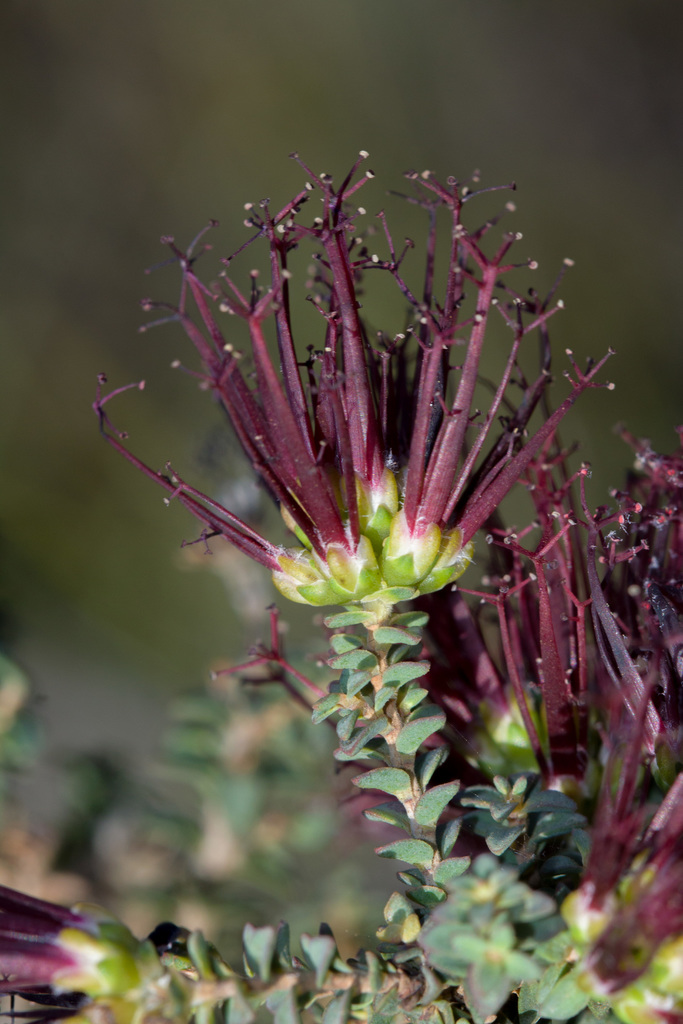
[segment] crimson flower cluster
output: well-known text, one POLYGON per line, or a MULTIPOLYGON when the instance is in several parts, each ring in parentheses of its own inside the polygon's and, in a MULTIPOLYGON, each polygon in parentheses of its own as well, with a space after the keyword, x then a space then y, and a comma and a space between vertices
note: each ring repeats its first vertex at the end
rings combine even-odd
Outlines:
MULTIPOLYGON (((239 251, 260 242, 268 248, 271 280, 262 288, 254 271, 249 292, 238 287, 227 259, 215 282, 206 285, 197 274, 198 240, 185 251, 166 239, 182 275, 181 300, 162 317, 180 322, 200 359, 195 375, 226 412, 242 448, 295 538, 287 545, 273 543, 169 468, 157 473, 130 451, 108 417, 107 402, 122 389, 97 398, 95 408, 107 441, 203 523, 203 539, 222 537, 267 568, 284 596, 312 606, 344 605, 346 613, 328 620, 332 631, 361 623, 371 637, 367 651, 353 635, 331 636, 342 678, 322 700, 324 714, 339 713, 342 756, 368 758, 384 744, 386 771, 408 778, 413 789, 399 798, 407 815, 418 775, 414 754, 422 742, 426 758, 445 742, 450 760, 436 773, 437 788, 496 780, 499 796, 486 797, 499 815, 512 815, 509 835, 521 836, 527 776, 573 800, 592 837, 573 835, 572 855, 583 861, 571 887, 564 878, 553 891, 571 937, 572 984, 595 999, 606 999, 627 1024, 683 1020, 683 827, 680 773, 683 755, 683 451, 665 458, 626 434, 636 453, 636 470, 608 506, 591 509, 586 493, 587 465, 575 471, 558 435, 558 425, 579 396, 593 386, 604 359, 581 372, 570 353, 569 393, 554 410, 549 404, 550 362, 548 322, 561 303, 511 286, 532 261, 510 262, 510 249, 520 236, 508 233, 490 255, 489 238, 499 216, 474 229, 465 225, 465 206, 484 189, 411 172, 409 200, 423 208, 429 221, 425 269, 418 288, 408 271, 411 241, 398 250, 383 213, 379 213, 381 252, 372 251, 365 210, 351 203, 373 174, 361 174, 364 152, 340 186, 304 167, 309 180, 294 199, 274 214, 267 201, 249 209, 248 224, 256 233, 239 251), (360 315, 361 281, 379 271, 393 278, 408 314, 401 333, 370 335, 360 315), (427 623, 414 684, 410 704, 380 684, 395 668, 387 653, 402 636, 417 644, 395 604, 415 601, 410 623, 427 623), (312 246, 316 267, 305 287, 321 319, 321 341, 303 351, 296 348, 295 251, 312 246), (533 511, 527 526, 506 526, 501 504, 514 486, 521 486, 533 511), (505 359, 498 382, 488 387, 481 371, 492 345, 505 359), (440 723, 401 751, 395 737, 427 720, 440 723), (478 590, 455 583, 475 557, 483 574, 478 590), (539 369, 528 377, 524 348, 531 333, 538 337, 539 369), (358 721, 369 723, 370 746, 349 741, 358 721), (317 217, 304 218, 313 196, 322 201, 317 217), (241 321, 249 349, 241 351, 235 321, 241 321), (439 273, 437 255, 448 251, 445 273, 439 273), (486 412, 476 407, 489 390, 486 412)), ((270 650, 259 650, 257 660, 301 680, 283 658, 275 628, 270 650)), ((443 808, 451 827, 475 798, 443 808)), ((410 833, 421 850, 436 848, 435 834, 410 833)))
POLYGON ((511 263, 507 256, 518 235, 508 233, 491 257, 481 246, 498 217, 471 231, 463 225, 463 207, 479 193, 450 179, 443 185, 429 173, 407 175, 416 187, 411 199, 424 207, 430 218, 425 275, 419 292, 412 289, 402 271, 411 241, 398 253, 383 213, 384 256, 370 252, 362 225, 365 212, 349 202, 373 174, 358 175, 364 152, 338 188, 328 175, 309 174, 305 188, 275 214, 266 201, 250 211, 248 223, 258 231, 249 244, 262 240, 268 245, 271 272, 268 286, 259 288, 255 271, 248 295, 229 276, 230 259, 214 284, 205 285, 197 275, 195 243, 185 252, 166 239, 183 275, 180 303, 167 312, 182 325, 201 359, 200 379, 222 405, 251 464, 278 505, 299 546, 286 548, 268 541, 230 511, 168 471, 156 473, 124 447, 103 406, 113 396, 99 397, 95 405, 107 440, 204 523, 206 537, 222 536, 269 569, 279 590, 290 599, 316 606, 361 601, 385 618, 394 601, 391 588, 407 588, 414 594, 431 593, 455 581, 472 559, 474 537, 551 437, 571 405, 590 386, 601 363, 582 373, 574 363, 568 397, 532 431, 529 424, 548 385, 547 321, 561 306, 532 292, 523 295, 508 286, 507 278, 533 262, 511 263), (360 316, 360 276, 380 270, 393 276, 410 316, 404 332, 372 341, 360 316), (301 353, 295 346, 290 264, 293 252, 305 243, 313 246, 317 269, 308 296, 321 314, 322 343, 301 353), (476 409, 482 356, 501 325, 506 362, 485 414, 476 409), (219 326, 221 314, 231 314, 246 324, 254 385, 242 368, 244 361, 232 335, 219 326), (525 337, 540 332, 543 361, 537 377, 527 381, 518 362, 525 337), (437 296, 436 250, 439 215, 444 215, 449 250, 445 286, 437 296), (301 211, 316 192, 322 201, 321 215, 305 222, 301 211))

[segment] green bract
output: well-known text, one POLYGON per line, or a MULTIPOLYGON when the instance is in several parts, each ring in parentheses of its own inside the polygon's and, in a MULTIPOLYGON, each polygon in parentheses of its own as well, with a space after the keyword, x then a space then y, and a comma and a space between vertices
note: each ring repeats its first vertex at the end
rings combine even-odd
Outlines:
POLYGON ((405 597, 427 594, 440 589, 455 581, 470 564, 473 553, 473 543, 462 545, 462 532, 457 528, 442 532, 435 522, 414 531, 409 529, 405 513, 399 506, 398 486, 394 474, 386 468, 380 487, 372 492, 356 477, 356 491, 361 529, 360 539, 353 554, 341 544, 334 543, 327 546, 324 559, 314 551, 310 542, 285 510, 282 516, 304 546, 282 550, 276 559, 280 569, 272 573, 274 584, 284 596, 293 601, 314 606, 359 603, 389 607, 403 598, 387 592, 396 588, 408 591, 405 597))

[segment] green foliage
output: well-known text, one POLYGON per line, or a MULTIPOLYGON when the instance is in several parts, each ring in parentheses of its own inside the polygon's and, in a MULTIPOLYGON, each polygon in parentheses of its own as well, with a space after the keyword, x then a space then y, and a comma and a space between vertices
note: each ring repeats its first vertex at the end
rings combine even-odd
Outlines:
MULTIPOLYGON (((500 856, 519 839, 533 846, 544 843, 548 840, 568 835, 586 825, 586 818, 577 812, 575 802, 567 795, 559 791, 543 789, 539 776, 521 773, 509 781, 499 776, 494 777, 494 785, 470 786, 460 797, 461 806, 476 808, 466 816, 466 821, 476 834, 483 836, 490 851, 500 856)), ((561 869, 561 861, 555 861, 555 870, 561 869)), ((570 874, 573 866, 567 864, 567 869, 570 874)))
MULTIPOLYGON (((592 1024, 606 1009, 591 999, 574 960, 575 950, 557 910, 557 900, 578 882, 587 851, 586 821, 570 796, 543 788, 539 776, 528 773, 464 788, 446 773, 450 745, 433 741, 445 723, 444 711, 427 702, 428 690, 419 684, 430 667, 427 660, 410 660, 419 647, 425 613, 397 613, 365 637, 349 628, 368 628, 368 614, 349 611, 328 618, 333 667, 340 675, 312 710, 314 725, 334 716, 340 762, 365 760, 367 766, 351 780, 360 791, 386 798, 363 811, 368 820, 398 829, 401 837, 377 846, 379 856, 396 862, 405 891, 393 893, 386 905, 376 953, 366 949, 345 961, 326 925, 318 935, 301 934, 299 953, 292 951, 288 925, 247 924, 242 931, 242 968, 236 972, 198 930, 159 957, 167 976, 167 1011, 178 1023, 214 1024, 217 1012, 225 1024, 254 1024, 264 1016, 278 1024, 309 1020, 329 1024, 366 1020, 376 1024, 482 1024, 494 1014, 505 1024, 510 1000, 518 1000, 516 1019, 521 1024, 577 1018, 577 1024, 592 1024), (492 854, 474 859, 457 849, 463 832, 483 838, 492 854), (524 880, 535 871, 536 888, 524 880)), ((271 877, 291 878, 291 866, 300 856, 321 851, 334 833, 316 803, 296 809, 290 794, 309 790, 329 749, 329 730, 310 729, 302 716, 272 692, 228 683, 177 701, 167 739, 163 775, 173 783, 173 807, 153 798, 144 809, 145 828, 168 843, 194 872, 206 830, 220 821, 242 848, 241 874, 255 882, 267 862, 271 877), (286 819, 275 856, 272 845, 259 846, 259 823, 275 811, 286 819)), ((110 767, 107 786, 88 787, 96 796, 81 802, 89 824, 74 848, 93 843, 113 803, 133 800, 134 788, 110 767)), ((82 778, 93 780, 94 762, 82 778)))
POLYGON ((561 926, 555 902, 548 896, 532 889, 519 879, 519 872, 511 866, 503 865, 492 855, 482 855, 473 862, 470 872, 450 880, 448 897, 431 915, 418 940, 430 964, 454 983, 463 986, 467 1003, 475 1021, 480 1022, 503 1006, 511 991, 524 982, 536 981, 541 976, 542 968, 534 954, 535 925, 552 917, 561 926))
POLYGON ((433 775, 449 753, 444 744, 424 750, 424 745, 445 726, 446 716, 442 709, 425 702, 429 692, 416 682, 429 672, 430 662, 411 659, 411 650, 421 645, 420 631, 428 619, 423 612, 393 612, 375 625, 350 606, 348 612, 325 619, 328 628, 344 628, 355 623, 366 628, 367 636, 364 640, 357 633, 337 632, 329 640, 335 655, 328 663, 341 674, 313 709, 313 721, 319 722, 336 713, 339 747, 335 755, 340 760, 370 759, 383 762, 384 767, 373 768, 355 777, 353 781, 361 790, 375 790, 395 798, 366 811, 367 818, 397 827, 410 836, 379 846, 376 852, 383 857, 403 861, 415 870, 406 894, 424 913, 445 898, 443 882, 469 863, 465 857, 441 869, 441 861, 449 855, 458 831, 452 830, 439 842, 437 831, 441 819, 460 788, 456 781, 428 788, 433 775))

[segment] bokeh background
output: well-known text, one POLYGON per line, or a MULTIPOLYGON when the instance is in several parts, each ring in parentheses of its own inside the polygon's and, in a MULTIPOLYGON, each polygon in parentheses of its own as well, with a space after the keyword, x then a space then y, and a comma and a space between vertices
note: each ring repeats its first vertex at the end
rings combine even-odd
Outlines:
MULTIPOLYGON (((589 393, 564 429, 593 464, 595 501, 619 484, 631 456, 612 432, 617 420, 663 449, 675 444, 674 426, 683 420, 680 280, 683 267, 683 5, 671 0, 289 0, 5 0, 0 7, 3 226, 0 324, 1 602, 4 646, 32 681, 33 708, 45 734, 44 758, 21 792, 33 814, 50 823, 66 799, 60 767, 76 752, 119 755, 133 766, 156 754, 170 696, 202 682, 212 662, 239 658, 266 629, 265 606, 274 598, 267 581, 237 558, 226 568, 232 585, 180 556, 179 541, 195 532, 180 508, 165 509, 159 494, 101 442, 91 407, 97 373, 106 371, 113 386, 144 378, 148 389, 122 398, 113 413, 140 453, 157 466, 167 461, 260 516, 259 499, 245 482, 245 469, 191 381, 170 369, 170 360, 183 355, 181 335, 171 327, 140 335, 140 297, 174 295, 173 270, 145 277, 144 269, 164 258, 158 237, 169 232, 185 243, 213 216, 222 224, 212 240, 217 256, 230 252, 245 239, 243 203, 268 197, 283 202, 301 186, 305 176, 287 156, 295 148, 316 169, 342 175, 361 148, 369 150, 376 177, 361 200, 370 213, 385 207, 397 237, 414 228, 411 211, 385 192, 402 187, 401 172, 413 167, 464 178, 478 167, 487 185, 517 181, 515 227, 525 233, 519 255, 539 260, 538 286, 550 286, 565 255, 577 261, 562 290, 567 310, 552 323, 559 371, 566 346, 582 358, 616 348, 608 373, 617 390, 589 393)), ((310 631, 290 611, 292 657, 303 657, 310 631)))

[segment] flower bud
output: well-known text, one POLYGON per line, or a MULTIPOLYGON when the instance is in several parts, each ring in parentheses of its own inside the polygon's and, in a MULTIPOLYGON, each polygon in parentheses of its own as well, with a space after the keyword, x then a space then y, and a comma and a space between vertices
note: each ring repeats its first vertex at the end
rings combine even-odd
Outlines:
POLYGON ((441 543, 441 531, 435 523, 429 524, 419 536, 410 532, 404 510, 401 510, 393 517, 388 538, 384 543, 381 558, 382 577, 389 586, 414 586, 428 574, 438 557, 441 543))
POLYGON ((462 531, 456 528, 442 535, 441 544, 436 562, 430 571, 419 584, 419 594, 427 594, 439 590, 453 582, 463 573, 472 561, 474 550, 474 545, 471 541, 463 547, 462 542, 462 531))
POLYGON ((396 514, 399 506, 398 490, 395 474, 385 467, 380 483, 372 488, 365 485, 357 475, 356 480, 356 497, 358 508, 361 532, 369 539, 377 553, 381 552, 382 544, 389 534, 393 518, 396 514))
POLYGON ((347 550, 339 545, 330 545, 327 551, 327 562, 331 575, 330 586, 341 602, 357 601, 376 591, 380 586, 382 581, 372 545, 368 538, 362 534, 355 555, 350 555, 347 550))

